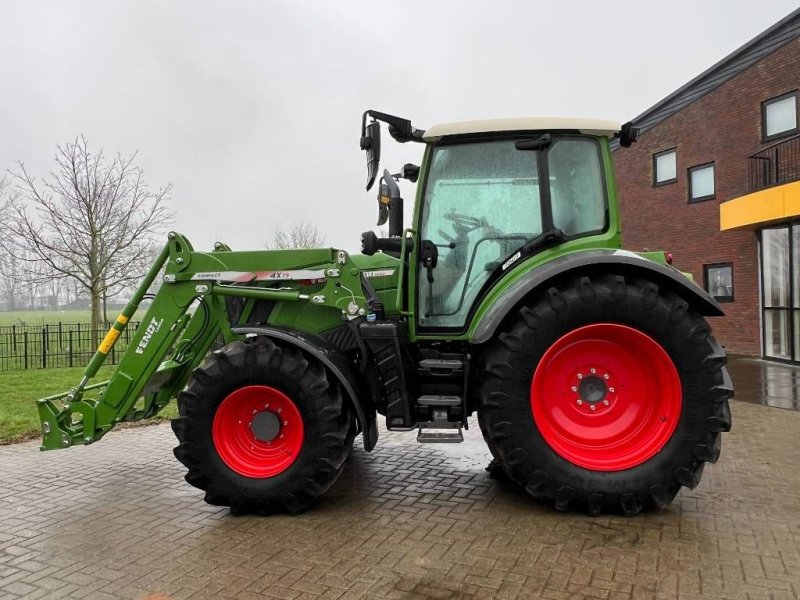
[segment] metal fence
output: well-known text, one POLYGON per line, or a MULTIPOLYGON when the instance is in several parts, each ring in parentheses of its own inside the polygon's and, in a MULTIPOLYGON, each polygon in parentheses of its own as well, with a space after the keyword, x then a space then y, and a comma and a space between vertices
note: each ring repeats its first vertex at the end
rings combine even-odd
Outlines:
POLYGON ((753 154, 748 157, 749 183, 750 192, 770 187, 800 180, 800 135, 798 135, 763 149, 753 154))
MULTIPOLYGON (((103 339, 111 323, 106 324, 106 328, 102 330, 93 330, 89 324, 74 323, 68 324, 60 322, 56 324, 0 326, 0 372, 18 370, 85 366, 95 353, 98 341, 103 339)), ((116 364, 126 349, 140 322, 130 322, 113 347, 106 360, 106 364, 116 364)))

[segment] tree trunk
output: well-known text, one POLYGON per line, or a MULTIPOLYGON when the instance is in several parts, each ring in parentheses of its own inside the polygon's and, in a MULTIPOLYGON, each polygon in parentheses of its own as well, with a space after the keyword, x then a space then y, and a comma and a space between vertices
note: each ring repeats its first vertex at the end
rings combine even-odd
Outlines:
POLYGON ((95 283, 90 291, 91 299, 92 344, 96 347, 99 343, 99 338, 102 327, 100 306, 101 296, 100 286, 96 283, 95 283))

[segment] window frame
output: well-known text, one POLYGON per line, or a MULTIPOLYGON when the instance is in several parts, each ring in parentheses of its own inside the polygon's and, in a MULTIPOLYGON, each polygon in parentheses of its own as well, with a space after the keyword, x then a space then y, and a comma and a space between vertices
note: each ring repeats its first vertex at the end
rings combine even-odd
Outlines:
POLYGON ((732 262, 722 262, 718 263, 713 263, 703 264, 703 277, 704 289, 718 302, 735 302, 735 296, 734 270, 732 262), (709 270, 714 269, 719 269, 722 268, 730 268, 731 293, 729 295, 721 296, 713 295, 710 289, 709 282, 709 270))
POLYGON ((798 90, 796 89, 774 97, 761 102, 761 122, 762 144, 794 135, 800 131, 800 120, 797 115, 798 109, 798 90), (772 104, 782 101, 793 96, 795 103, 795 128, 782 131, 771 135, 767 135, 767 107, 772 104))
POLYGON ((688 203, 691 204, 712 200, 716 198, 716 173, 715 160, 698 165, 692 166, 687 169, 687 187, 688 203), (709 195, 701 196, 694 198, 692 195, 692 173, 709 167, 713 168, 713 185, 714 191, 709 195))
POLYGON ((654 153, 652 156, 653 172, 652 187, 658 187, 668 185, 677 182, 678 178, 677 157, 677 147, 674 147, 654 153), (658 179, 657 158, 673 152, 675 155, 675 176, 671 179, 660 181, 658 179))

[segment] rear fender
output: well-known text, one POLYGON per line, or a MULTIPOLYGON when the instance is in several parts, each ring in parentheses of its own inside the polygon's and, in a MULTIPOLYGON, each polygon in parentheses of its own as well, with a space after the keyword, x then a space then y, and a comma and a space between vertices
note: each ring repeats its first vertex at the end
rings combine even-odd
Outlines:
POLYGON ((376 410, 371 397, 360 381, 350 360, 324 340, 312 334, 279 328, 262 326, 232 328, 234 334, 263 336, 279 341, 283 344, 287 343, 312 356, 324 364, 340 383, 345 394, 349 399, 355 412, 358 425, 363 434, 364 449, 369 452, 375 447, 378 436, 376 410))
POLYGON ((480 344, 490 340, 501 323, 524 298, 539 288, 547 286, 554 280, 566 276, 612 272, 647 279, 679 295, 703 316, 725 316, 715 299, 675 268, 652 261, 636 253, 627 250, 595 249, 566 254, 532 269, 511 283, 487 309, 478 309, 479 319, 470 329, 469 341, 474 344, 480 344))

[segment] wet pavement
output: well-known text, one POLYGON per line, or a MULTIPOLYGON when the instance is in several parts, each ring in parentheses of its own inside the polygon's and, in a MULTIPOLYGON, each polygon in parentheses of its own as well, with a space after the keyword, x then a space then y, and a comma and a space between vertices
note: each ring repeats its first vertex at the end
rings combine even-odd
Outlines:
POLYGON ((734 430, 724 436, 721 461, 706 467, 703 480, 695 490, 683 490, 669 508, 629 518, 614 516, 593 517, 560 513, 489 477, 484 468, 490 459, 476 426, 469 430, 462 445, 418 445, 412 434, 382 432, 377 450, 369 455, 357 447, 342 477, 317 507, 300 516, 232 517, 223 509, 203 504, 202 493, 183 482, 184 468, 172 457, 173 433, 164 425, 114 432, 95 446, 41 454, 35 441, 0 448, 0 598, 5 600, 49 598, 99 599, 122 598, 157 600, 207 598, 359 599, 584 598, 686 598, 797 599, 800 589, 800 413, 759 405, 763 390, 786 392, 787 372, 736 358, 732 363, 740 396, 759 403, 733 401, 734 430), (753 381, 762 371, 776 382, 753 381))
POLYGON ((736 400, 800 411, 800 366, 791 365, 744 356, 729 356, 730 371, 734 384, 736 400))

